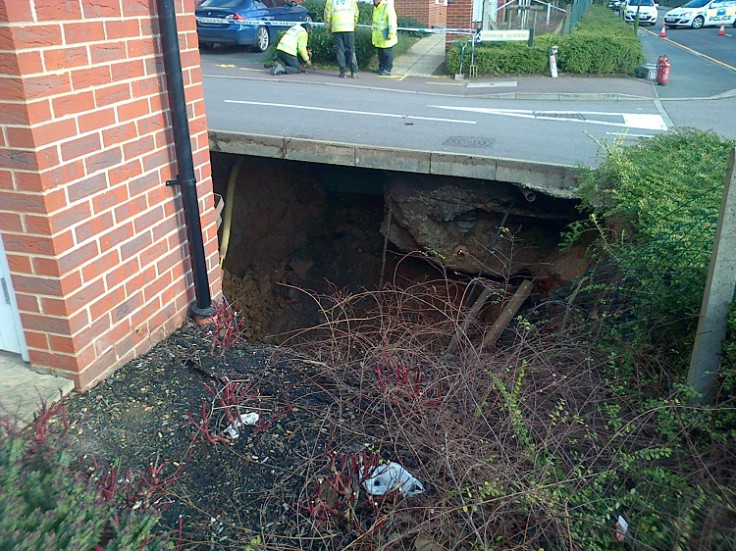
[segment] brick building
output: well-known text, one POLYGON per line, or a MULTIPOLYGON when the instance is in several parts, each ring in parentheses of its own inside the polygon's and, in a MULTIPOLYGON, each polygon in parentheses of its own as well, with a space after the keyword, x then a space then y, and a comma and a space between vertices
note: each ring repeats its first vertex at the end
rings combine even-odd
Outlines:
POLYGON ((395 3, 395 8, 398 16, 408 17, 416 20, 424 26, 441 28, 446 27, 447 17, 447 0, 397 0, 395 3))
MULTIPOLYGON (((407 17, 417 20, 422 26, 437 28, 469 29, 474 27, 473 19, 474 5, 473 0, 395 0, 395 9, 399 17, 407 17)), ((447 34, 448 46, 451 41, 460 38, 467 38, 467 35, 447 34)))
MULTIPOLYGON (((154 0, 0 0, 0 275, 7 293, 0 310, 0 348, 20 353, 35 370, 57 373, 72 379, 78 387, 90 386, 170 334, 186 320, 195 293, 180 188, 164 184, 178 175, 156 7, 154 0)), ((220 276, 203 91, 192 0, 175 0, 177 26, 206 265, 212 297, 220 296, 220 276)))

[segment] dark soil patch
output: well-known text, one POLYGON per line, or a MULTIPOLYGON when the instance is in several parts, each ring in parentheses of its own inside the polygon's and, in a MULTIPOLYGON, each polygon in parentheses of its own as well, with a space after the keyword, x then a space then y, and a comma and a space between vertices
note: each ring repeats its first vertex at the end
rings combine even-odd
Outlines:
POLYGON ((283 349, 245 345, 230 348, 223 354, 211 352, 211 341, 202 329, 192 324, 179 330, 144 356, 129 364, 92 390, 70 396, 66 403, 76 445, 89 463, 95 458, 101 464, 116 462, 120 473, 130 470, 145 472, 149 464, 165 463, 164 476, 177 475, 165 499, 173 502, 164 509, 165 526, 175 532, 182 518, 184 540, 188 543, 200 542, 200 548, 224 549, 262 533, 294 535, 300 490, 304 484, 303 465, 305 458, 319 457, 326 448, 331 436, 324 427, 324 417, 331 404, 330 396, 313 382, 314 368, 289 357, 283 349), (261 416, 258 425, 241 428, 238 439, 231 438, 224 432, 229 423, 222 410, 210 411, 218 403, 215 394, 222 391, 229 380, 246 392, 242 402, 243 412, 257 412, 261 416), (212 436, 226 439, 218 444, 208 443, 196 425, 206 421, 212 436), (203 406, 210 416, 203 420, 203 406))

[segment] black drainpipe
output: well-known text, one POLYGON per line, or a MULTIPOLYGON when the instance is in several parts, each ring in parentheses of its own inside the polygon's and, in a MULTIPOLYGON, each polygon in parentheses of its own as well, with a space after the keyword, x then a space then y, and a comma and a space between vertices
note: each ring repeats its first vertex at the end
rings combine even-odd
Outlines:
POLYGON ((180 185, 181 189, 190 255, 192 264, 195 293, 195 300, 191 305, 192 314, 197 318, 203 319, 213 315, 215 311, 212 305, 202 236, 202 232, 186 106, 176 22, 176 12, 173 0, 157 0, 157 5, 163 55, 178 169, 179 173, 177 179, 166 181, 167 186, 180 185))

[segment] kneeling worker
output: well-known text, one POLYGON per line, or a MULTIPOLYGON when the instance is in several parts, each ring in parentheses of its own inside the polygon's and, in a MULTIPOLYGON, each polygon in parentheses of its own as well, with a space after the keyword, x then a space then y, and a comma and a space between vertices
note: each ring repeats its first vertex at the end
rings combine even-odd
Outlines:
POLYGON ((282 37, 277 46, 277 56, 280 61, 272 69, 271 74, 276 75, 284 73, 292 74, 301 72, 302 68, 297 57, 297 52, 301 57, 307 66, 311 68, 311 61, 307 50, 308 40, 308 36, 311 31, 311 24, 306 22, 291 27, 282 37))

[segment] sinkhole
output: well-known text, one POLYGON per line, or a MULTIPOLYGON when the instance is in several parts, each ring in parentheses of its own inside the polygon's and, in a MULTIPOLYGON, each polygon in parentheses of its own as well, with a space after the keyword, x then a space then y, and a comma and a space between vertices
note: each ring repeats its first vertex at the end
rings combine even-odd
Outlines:
POLYGON ((509 183, 365 169, 212 152, 213 187, 225 205, 219 230, 225 296, 246 319, 245 338, 280 345, 301 329, 324 322, 316 297, 332 293, 352 293, 392 286, 405 289, 418 282, 450 279, 471 284, 478 279, 511 287, 526 278, 534 282, 531 301, 541 299, 584 272, 588 267, 583 243, 563 252, 559 246, 565 226, 581 217, 575 201, 533 193, 509 183), (229 206, 232 216, 225 216, 229 206))

